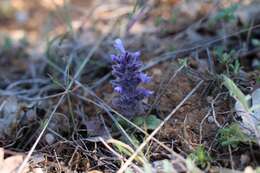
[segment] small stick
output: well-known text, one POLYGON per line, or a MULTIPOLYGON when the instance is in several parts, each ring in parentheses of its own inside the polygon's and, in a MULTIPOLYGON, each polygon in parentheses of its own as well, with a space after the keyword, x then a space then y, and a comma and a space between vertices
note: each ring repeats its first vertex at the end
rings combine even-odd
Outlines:
POLYGON ((215 70, 214 63, 212 56, 211 56, 209 48, 208 47, 206 48, 208 59, 208 63, 210 72, 214 74, 215 74, 215 70))

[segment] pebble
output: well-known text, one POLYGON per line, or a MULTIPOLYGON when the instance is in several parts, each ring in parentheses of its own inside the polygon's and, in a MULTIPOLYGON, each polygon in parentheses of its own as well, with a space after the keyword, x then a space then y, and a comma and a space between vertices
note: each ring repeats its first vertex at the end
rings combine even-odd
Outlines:
POLYGON ((28 12, 24 11, 18 11, 15 15, 15 17, 18 23, 23 24, 27 22, 29 17, 28 12))
POLYGON ((248 164, 250 161, 250 157, 246 154, 242 154, 240 157, 240 161, 242 165, 248 165, 248 164))
POLYGON ((210 116, 207 118, 208 122, 209 123, 213 123, 214 121, 214 120, 213 116, 210 116))
POLYGON ((48 132, 45 136, 45 141, 50 145, 54 143, 55 142, 55 138, 53 134, 49 133, 48 132))
POLYGON ((211 103, 213 101, 213 97, 211 96, 207 96, 206 99, 208 103, 211 103))

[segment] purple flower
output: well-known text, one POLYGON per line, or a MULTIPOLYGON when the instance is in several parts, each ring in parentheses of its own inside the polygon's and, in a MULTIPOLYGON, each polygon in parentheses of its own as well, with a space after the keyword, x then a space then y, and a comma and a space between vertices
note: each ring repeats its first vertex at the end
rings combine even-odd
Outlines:
POLYGON ((143 102, 142 102, 144 98, 149 97, 153 92, 147 89, 138 87, 140 83, 148 83, 152 80, 148 75, 141 72, 140 69, 143 65, 140 59, 140 52, 132 52, 126 51, 121 40, 116 38, 114 45, 115 49, 118 51, 119 55, 111 55, 111 60, 115 63, 112 67, 112 73, 115 78, 112 82, 113 88, 114 86, 114 91, 119 94, 114 98, 112 102, 114 107, 121 113, 127 117, 132 118, 133 116, 142 114, 145 110, 143 102))
POLYGON ((115 91, 119 93, 123 92, 122 91, 122 87, 120 86, 118 86, 114 88, 114 92, 115 91))
POLYGON ((140 77, 141 81, 144 83, 149 83, 151 81, 151 77, 146 74, 142 73, 141 73, 139 77, 140 77))
POLYGON ((125 49, 121 40, 120 39, 116 39, 114 45, 115 48, 121 53, 125 53, 125 49))

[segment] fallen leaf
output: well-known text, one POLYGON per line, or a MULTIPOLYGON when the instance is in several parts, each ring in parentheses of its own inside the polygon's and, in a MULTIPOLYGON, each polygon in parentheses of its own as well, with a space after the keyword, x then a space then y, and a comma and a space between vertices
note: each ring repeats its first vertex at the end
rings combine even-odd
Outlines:
POLYGON ((255 118, 259 120, 260 120, 260 88, 256 89, 252 94, 252 106, 254 110, 253 110, 255 118))
POLYGON ((247 111, 244 107, 240 102, 239 100, 236 101, 235 106, 235 110, 238 116, 241 117, 242 120, 241 127, 245 133, 246 132, 249 135, 254 134, 255 130, 255 127, 258 127, 260 122, 260 88, 258 89, 256 89, 252 94, 247 96, 248 102, 249 107, 252 112, 247 111), (249 105, 251 99, 252 103, 252 105, 249 105))
POLYGON ((155 115, 150 115, 146 118, 145 122, 146 121, 147 128, 153 130, 155 129, 160 125, 161 121, 162 120, 158 119, 155 115))
MULTIPOLYGON (((9 157, 5 159, 4 158, 4 149, 2 148, 0 148, 0 173, 12 173, 16 171, 22 163, 23 161, 23 156, 21 155, 17 155, 9 157)), ((24 173, 28 172, 28 167, 24 169, 23 172, 24 173)))

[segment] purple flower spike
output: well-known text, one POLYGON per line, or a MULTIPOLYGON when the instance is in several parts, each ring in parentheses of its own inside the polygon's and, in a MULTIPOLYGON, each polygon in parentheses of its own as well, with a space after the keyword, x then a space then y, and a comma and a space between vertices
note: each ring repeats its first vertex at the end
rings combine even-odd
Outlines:
POLYGON ((140 68, 141 68, 143 64, 140 60, 140 52, 132 52, 126 51, 121 40, 116 38, 114 45, 115 49, 119 51, 119 55, 111 55, 111 58, 114 63, 113 68, 112 74, 116 79, 111 82, 114 88, 114 91, 118 93, 118 94, 112 101, 114 107, 121 113, 127 117, 131 118, 136 115, 144 114, 145 108, 143 102, 142 102, 144 98, 148 97, 153 94, 153 92, 144 88, 140 88, 138 87, 140 83, 149 83, 152 79, 146 74, 140 72, 140 68))

